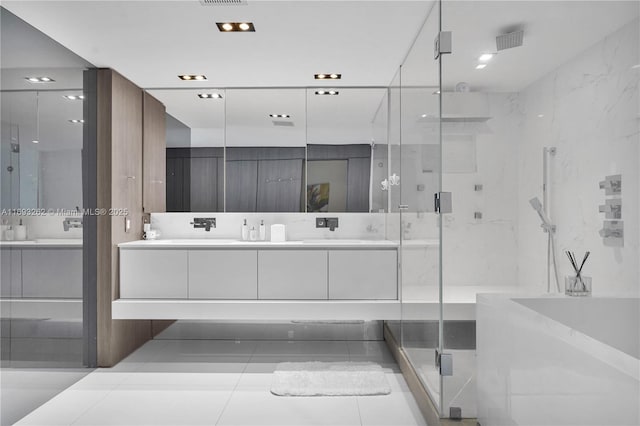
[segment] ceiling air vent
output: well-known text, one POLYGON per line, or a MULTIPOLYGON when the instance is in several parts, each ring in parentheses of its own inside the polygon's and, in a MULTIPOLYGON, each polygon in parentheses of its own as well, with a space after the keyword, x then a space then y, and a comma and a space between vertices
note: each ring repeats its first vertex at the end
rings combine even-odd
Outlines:
POLYGON ((277 121, 275 120, 271 122, 274 124, 272 125, 276 126, 293 127, 294 125, 294 123, 289 121, 277 121))
POLYGON ((247 0, 199 0, 202 5, 205 6, 234 6, 247 5, 247 0))

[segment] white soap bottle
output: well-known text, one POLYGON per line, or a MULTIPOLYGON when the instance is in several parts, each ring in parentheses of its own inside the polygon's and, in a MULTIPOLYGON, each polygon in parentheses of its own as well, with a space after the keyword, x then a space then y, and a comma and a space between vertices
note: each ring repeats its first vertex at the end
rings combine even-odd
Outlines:
POLYGON ((266 240, 266 228, 264 224, 264 220, 261 220, 261 222, 259 228, 259 240, 264 241, 266 240))
POLYGON ((8 241, 13 241, 14 239, 14 230, 13 230, 11 225, 8 225, 8 227, 5 231, 5 240, 8 241))
POLYGON ((257 239, 257 232, 255 228, 256 227, 252 227, 250 231, 250 240, 252 241, 256 241, 257 239))
POLYGON ((22 219, 19 220, 19 225, 16 225, 14 231, 14 239, 19 241, 23 241, 26 240, 27 235, 27 231, 26 227, 23 223, 22 219))
POLYGON ((242 226, 241 233, 241 237, 243 241, 244 241, 248 240, 249 236, 249 231, 246 218, 245 220, 244 218, 244 222, 242 226))

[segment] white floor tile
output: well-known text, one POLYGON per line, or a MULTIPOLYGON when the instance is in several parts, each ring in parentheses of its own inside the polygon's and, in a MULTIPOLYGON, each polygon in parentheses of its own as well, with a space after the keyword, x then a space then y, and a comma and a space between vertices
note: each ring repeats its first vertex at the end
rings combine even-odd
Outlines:
POLYGON ((175 372, 186 373, 191 372, 196 373, 200 372, 209 373, 242 373, 245 369, 249 361, 249 357, 197 357, 181 357, 179 360, 173 361, 146 363, 139 367, 135 372, 139 373, 152 372, 175 372))
POLYGON ((280 397, 273 395, 268 391, 260 390, 247 390, 234 392, 217 425, 222 426, 300 426, 323 425, 342 426, 361 425, 356 397, 280 397))
POLYGON ((246 342, 197 340, 189 341, 162 340, 149 342, 113 369, 98 369, 26 417, 18 424, 33 425, 56 425, 60 424, 91 425, 206 425, 285 426, 330 425, 336 426, 367 425, 385 425, 400 426, 425 424, 406 384, 384 342, 310 341, 250 341, 246 342), (389 396, 369 397, 281 397, 270 394, 273 373, 279 363, 288 361, 376 362, 384 367, 392 392, 389 396))
POLYGON ((241 373, 206 373, 200 371, 196 372, 143 372, 133 373, 127 376, 119 385, 117 389, 130 389, 139 386, 152 386, 156 389, 161 390, 184 389, 201 390, 220 390, 233 391, 242 375, 241 373))
POLYGON ((38 425, 46 426, 67 425, 71 424, 109 394, 110 390, 88 390, 68 390, 64 391, 16 423, 16 425, 29 425, 33 426, 38 425))
POLYGON ((349 353, 346 341, 264 341, 258 343, 254 355, 265 356, 284 355, 299 356, 301 355, 323 357, 339 355, 348 356, 349 353))
POLYGON ((231 393, 230 391, 198 391, 177 389, 167 390, 155 390, 152 386, 146 387, 139 386, 137 390, 129 389, 118 389, 110 393, 90 410, 78 418, 73 425, 173 425, 211 425, 215 424, 231 393))
POLYGON ((396 392, 392 390, 392 394, 381 396, 373 396, 357 397, 361 420, 363 426, 426 426, 426 423, 421 413, 417 404, 410 393, 396 392))

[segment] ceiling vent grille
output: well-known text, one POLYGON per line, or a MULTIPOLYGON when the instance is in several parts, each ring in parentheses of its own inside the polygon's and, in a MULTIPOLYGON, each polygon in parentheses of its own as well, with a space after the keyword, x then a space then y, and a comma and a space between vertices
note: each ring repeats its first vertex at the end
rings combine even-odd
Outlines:
POLYGON ((204 6, 236 6, 247 5, 247 0, 199 0, 200 3, 204 6))
POLYGON ((498 36, 496 38, 497 51, 518 47, 523 45, 523 31, 521 30, 498 36))

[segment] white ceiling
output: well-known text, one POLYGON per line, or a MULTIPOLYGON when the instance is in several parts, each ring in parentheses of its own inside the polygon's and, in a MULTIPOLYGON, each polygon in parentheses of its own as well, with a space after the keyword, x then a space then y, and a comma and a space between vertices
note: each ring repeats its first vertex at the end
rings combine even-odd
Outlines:
POLYGON ((143 88, 215 86, 308 86, 314 84, 313 73, 338 72, 343 74, 341 85, 387 85, 401 62, 430 8, 431 1, 283 1, 249 0, 247 5, 233 6, 202 6, 198 0, 170 1, 3 1, 4 7, 98 67, 112 67, 143 88), (220 33, 215 23, 225 21, 252 21, 255 25, 256 33, 220 33), (203 83, 178 81, 177 74, 206 74, 209 80, 203 83))
MULTIPOLYGON (((305 127, 305 107, 309 116, 307 140, 334 140, 337 136, 322 132, 322 128, 340 129, 346 135, 347 123, 353 123, 350 139, 365 140, 363 126, 370 130, 370 123, 382 97, 381 93, 362 90, 359 96, 343 88, 339 96, 304 96, 304 89, 280 100, 264 91, 227 91, 224 100, 199 100, 199 88, 249 87, 388 86, 433 5, 433 1, 278 1, 250 0, 244 6, 202 6, 198 0, 176 1, 3 1, 3 6, 96 66, 113 68, 143 88, 185 88, 181 90, 151 90, 165 104, 168 112, 193 129, 209 129, 206 138, 224 138, 224 112, 226 107, 227 141, 250 140, 265 134, 297 144, 305 127), (219 33, 215 21, 254 21, 256 33, 219 33), (275 131, 267 112, 291 113, 294 127, 275 131), (344 78, 338 82, 317 84, 312 77, 317 72, 341 72, 344 78), (184 82, 177 79, 177 74, 207 74, 208 82, 184 82), (233 132, 239 129, 234 117, 242 117, 245 129, 254 129, 253 136, 233 132)), ((453 32, 453 54, 444 56, 442 74, 445 91, 463 80, 475 91, 519 91, 637 17, 640 3, 636 0, 620 1, 443 1, 442 28, 453 32), (524 28, 524 46, 500 52, 484 70, 474 70, 480 53, 495 51, 495 36, 516 28, 524 28)), ((438 30, 437 6, 428 18, 403 67, 403 85, 438 86, 438 65, 432 58, 433 40, 438 30)), ((8 67, 58 66, 44 61, 49 55, 37 51, 27 40, 9 44, 14 61, 6 64, 3 50, 3 89, 10 82, 8 67), (25 55, 24 50, 38 54, 25 55)), ((20 73, 16 73, 17 84, 26 85, 20 73)))

